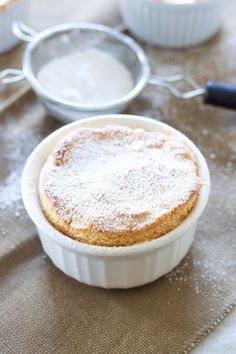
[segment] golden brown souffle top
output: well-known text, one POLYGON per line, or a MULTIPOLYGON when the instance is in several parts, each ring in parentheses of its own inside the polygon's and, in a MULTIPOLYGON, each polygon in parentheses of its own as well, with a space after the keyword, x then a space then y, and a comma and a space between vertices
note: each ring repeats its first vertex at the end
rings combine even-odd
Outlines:
POLYGON ((40 177, 39 191, 42 208, 47 218, 53 226, 67 236, 84 243, 105 246, 125 246, 152 240, 166 234, 180 224, 188 215, 194 206, 198 197, 201 184, 198 174, 196 161, 188 146, 177 137, 156 132, 150 132, 140 129, 133 129, 123 126, 108 126, 104 128, 81 128, 66 136, 49 156, 42 169, 40 177))

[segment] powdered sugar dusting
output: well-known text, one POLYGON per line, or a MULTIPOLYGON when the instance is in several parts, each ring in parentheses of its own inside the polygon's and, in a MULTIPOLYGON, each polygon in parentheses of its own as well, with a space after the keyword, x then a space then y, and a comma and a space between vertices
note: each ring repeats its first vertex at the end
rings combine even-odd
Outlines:
POLYGON ((40 83, 49 93, 66 100, 72 102, 91 105, 102 104, 118 99, 126 95, 132 90, 134 85, 132 77, 126 66, 119 61, 112 55, 101 50, 92 47, 83 51, 70 54, 52 60, 47 63, 39 70, 38 79, 40 83))
POLYGON ((156 132, 146 132, 140 129, 132 129, 125 127, 110 126, 102 129, 80 129, 65 140, 59 146, 49 158, 43 170, 41 182, 48 196, 54 203, 58 214, 75 228, 79 229, 92 228, 97 231, 120 232, 127 230, 135 231, 143 228, 187 201, 193 191, 198 191, 200 185, 196 170, 196 166, 191 153, 185 144, 175 138, 156 132))
MULTIPOLYGON (((22 203, 20 202, 21 198, 21 192, 20 183, 21 175, 25 160, 29 153, 42 137, 37 132, 33 132, 32 129, 36 123, 31 124, 33 127, 29 125, 31 117, 26 111, 25 114, 25 120, 15 122, 15 119, 10 116, 8 118, 0 132, 1 146, 1 151, 3 152, 0 188, 0 212, 9 211, 17 218, 19 218, 24 209, 22 203)), ((3 235, 6 233, 2 226, 1 234, 3 235)))

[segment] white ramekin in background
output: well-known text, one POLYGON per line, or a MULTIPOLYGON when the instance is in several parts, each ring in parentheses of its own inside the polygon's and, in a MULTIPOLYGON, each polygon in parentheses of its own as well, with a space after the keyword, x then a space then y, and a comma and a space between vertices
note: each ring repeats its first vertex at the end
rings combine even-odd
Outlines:
POLYGON ((206 161, 195 145, 185 136, 171 127, 157 121, 147 118, 128 115, 105 115, 78 121, 65 126, 51 134, 38 145, 30 156, 25 166, 22 178, 22 196, 25 207, 30 217, 35 224, 44 250, 54 264, 66 274, 86 284, 108 288, 128 288, 143 285, 155 280, 177 266, 188 251, 193 241, 196 224, 206 205, 209 195, 210 179, 206 161), (196 205, 188 217, 175 229, 166 235, 155 240, 131 246, 121 247, 106 247, 84 244, 62 234, 51 225, 43 214, 39 200, 38 191, 38 180, 41 169, 47 157, 58 142, 62 138, 70 132, 80 127, 103 127, 110 124, 123 125, 141 128, 151 131, 159 131, 176 135, 186 142, 197 159, 199 170, 199 175, 204 182, 196 205))
POLYGON ((182 48, 197 45, 211 38, 217 31, 222 23, 224 8, 224 0, 198 0, 192 3, 174 3, 174 0, 167 2, 163 0, 122 0, 121 5, 121 9, 123 20, 127 28, 135 35, 148 43, 168 48, 182 48))
POLYGON ((1 2, 0 3, 0 54, 6 52, 11 49, 20 41, 12 32, 12 22, 19 20, 27 23, 28 18, 28 14, 29 0, 6 0, 1 2))

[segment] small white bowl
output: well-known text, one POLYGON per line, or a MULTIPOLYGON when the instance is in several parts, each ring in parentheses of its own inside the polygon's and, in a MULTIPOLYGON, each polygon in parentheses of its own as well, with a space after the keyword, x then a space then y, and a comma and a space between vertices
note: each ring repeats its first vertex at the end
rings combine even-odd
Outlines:
POLYGON ((183 48, 197 45, 211 38, 217 31, 222 23, 224 8, 224 0, 201 0, 191 3, 176 3, 155 0, 122 0, 121 10, 124 23, 131 32, 138 37, 148 43, 168 48, 183 48))
POLYGON ((0 2, 0 54, 4 53, 13 48, 20 40, 13 34, 12 29, 12 23, 19 20, 26 22, 28 21, 28 14, 29 0, 7 0, 0 2))
POLYGON ((171 270, 181 261, 188 251, 193 241, 196 224, 206 205, 209 196, 210 180, 208 168, 205 159, 195 145, 186 137, 175 129, 157 121, 139 116, 125 115, 105 115, 82 120, 72 123, 61 128, 50 135, 39 144, 32 153, 26 163, 22 178, 22 196, 25 207, 30 217, 35 224, 45 252, 56 266, 66 274, 86 284, 107 288, 129 288, 146 284, 155 280, 171 270), (199 175, 204 182, 196 205, 191 213, 177 228, 160 238, 140 244, 123 247, 105 247, 85 244, 64 235, 57 230, 48 222, 41 209, 38 192, 38 180, 41 169, 46 159, 60 139, 72 131, 80 127, 103 127, 110 124, 123 125, 135 128, 141 128, 151 131, 157 131, 169 133, 176 135, 186 142, 196 158, 199 166, 199 175))

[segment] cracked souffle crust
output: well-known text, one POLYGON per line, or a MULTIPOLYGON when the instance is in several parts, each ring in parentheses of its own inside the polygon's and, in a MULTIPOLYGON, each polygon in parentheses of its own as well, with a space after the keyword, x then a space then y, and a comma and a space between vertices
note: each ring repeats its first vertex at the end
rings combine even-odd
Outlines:
POLYGON ((196 203, 201 185, 198 175, 196 160, 187 145, 176 136, 119 126, 108 126, 104 128, 80 128, 69 135, 62 140, 49 156, 41 171, 39 186, 39 192, 42 208, 47 218, 53 226, 64 234, 83 243, 105 246, 125 246, 152 240, 164 235, 179 225, 188 215, 196 203))

